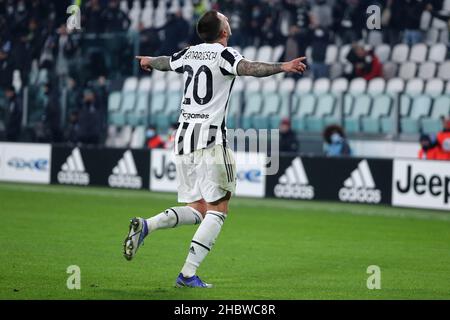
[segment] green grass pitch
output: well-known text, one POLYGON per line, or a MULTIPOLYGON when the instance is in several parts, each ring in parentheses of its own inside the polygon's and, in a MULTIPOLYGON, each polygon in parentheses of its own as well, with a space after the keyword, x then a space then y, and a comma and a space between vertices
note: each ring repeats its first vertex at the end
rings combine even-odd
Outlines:
POLYGON ((173 288, 174 281, 185 259, 195 227, 187 227, 158 231, 148 238, 133 261, 129 262, 122 257, 122 243, 127 231, 129 218, 136 216, 148 217, 176 204, 176 195, 151 192, 58 186, 23 185, 4 183, 0 185, 0 262, 0 299, 281 299, 450 299, 450 212, 403 209, 378 206, 268 199, 264 200, 240 198, 232 199, 229 215, 215 246, 199 270, 199 275, 216 286, 209 290, 173 288), (67 275, 66 270, 69 265, 78 265, 81 269, 81 290, 69 290, 66 286, 67 275), (366 283, 369 276, 366 272, 368 265, 378 265, 381 269, 381 290, 367 290, 366 283))

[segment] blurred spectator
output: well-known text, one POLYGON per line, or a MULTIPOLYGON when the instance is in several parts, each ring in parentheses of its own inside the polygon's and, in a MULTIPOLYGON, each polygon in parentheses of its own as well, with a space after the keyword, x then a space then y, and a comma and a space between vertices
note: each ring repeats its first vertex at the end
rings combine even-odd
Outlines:
POLYGON ((58 89, 52 89, 52 87, 49 83, 44 86, 44 91, 46 96, 44 108, 44 124, 47 142, 62 142, 61 119, 61 111, 60 107, 58 89))
POLYGON ((145 54, 151 56, 156 56, 156 53, 158 49, 161 45, 161 41, 158 35, 158 32, 153 28, 145 28, 143 23, 139 23, 138 28, 139 28, 140 42, 140 51, 145 54))
POLYGON ((7 99, 7 105, 5 126, 6 136, 6 141, 18 141, 20 136, 21 129, 22 113, 22 106, 20 100, 17 96, 15 90, 13 86, 6 87, 5 95, 7 99))
POLYGON ((361 77, 366 80, 370 80, 377 77, 382 77, 382 65, 379 59, 375 54, 373 50, 367 50, 360 44, 353 44, 352 48, 349 52, 346 58, 352 65, 352 72, 346 75, 351 79, 357 77, 361 77))
POLYGON ((157 134, 156 129, 152 126, 150 126, 146 131, 146 146, 150 149, 160 148, 164 148, 164 142, 161 137, 157 134))
POLYGON ((311 10, 311 15, 315 17, 315 19, 314 23, 317 27, 326 29, 330 27, 333 23, 332 10, 330 6, 327 2, 327 0, 315 0, 315 2, 311 10))
POLYGON ((417 43, 422 42, 423 34, 420 28, 421 17, 426 5, 425 1, 421 0, 396 0, 399 2, 403 1, 402 12, 402 19, 400 20, 404 22, 404 35, 403 42, 411 46, 417 43))
POLYGON ((337 125, 331 125, 326 127, 323 133, 323 137, 325 141, 325 149, 326 155, 330 157, 349 156, 351 155, 351 150, 344 133, 343 128, 337 125))
POLYGON ((83 101, 83 105, 79 113, 78 128, 78 141, 84 144, 99 144, 100 140, 101 128, 101 120, 99 112, 97 108, 96 102, 96 98, 93 91, 87 88, 84 93, 83 101))
POLYGON ((437 135, 437 141, 439 148, 439 153, 437 159, 442 160, 450 160, 450 119, 448 119, 444 121, 444 129, 440 132, 437 135))
POLYGON ((310 42, 312 59, 311 70, 314 78, 320 78, 329 76, 329 72, 328 67, 325 62, 326 56, 327 47, 330 42, 330 37, 329 33, 327 29, 323 28, 319 22, 319 17, 311 15, 311 25, 312 29, 310 33, 310 42))
POLYGON ((421 159, 436 160, 438 157, 439 149, 437 144, 436 137, 426 134, 422 134, 419 140, 421 148, 418 154, 418 158, 421 159))
POLYGON ((10 43, 8 42, 3 45, 0 49, 0 87, 6 88, 12 85, 12 81, 14 68, 12 64, 12 61, 9 56, 10 47, 10 43))
POLYGON ((364 1, 358 0, 336 0, 333 9, 333 13, 334 29, 339 39, 345 44, 360 40, 362 37, 362 31, 365 27, 366 17, 366 10, 367 6, 364 1))
POLYGON ((102 15, 103 8, 100 5, 99 0, 89 0, 81 11, 82 15, 82 24, 83 28, 86 32, 93 33, 99 33, 103 31, 104 27, 104 23, 102 15))
POLYGON ((384 33, 385 42, 393 46, 399 43, 401 38, 401 33, 403 29, 403 7, 401 1, 387 0, 386 6, 383 12, 382 19, 382 29, 384 33))
POLYGON ((286 152, 297 153, 299 149, 299 144, 295 133, 291 128, 291 123, 289 119, 286 118, 281 121, 279 130, 280 130, 280 137, 279 144, 280 152, 286 152))
POLYGON ((165 25, 158 29, 154 29, 157 31, 164 30, 165 39, 162 43, 157 55, 171 55, 174 53, 187 46, 187 42, 189 34, 189 26, 188 22, 184 19, 182 15, 181 10, 177 10, 179 11, 169 13, 167 21, 165 25))
POLYGON ((103 32, 118 32, 125 31, 129 28, 130 24, 130 20, 124 12, 120 10, 119 5, 119 0, 109 0, 107 8, 102 12, 101 17, 102 21, 104 25, 103 32))
MULTIPOLYGON (((309 43, 309 36, 307 30, 303 31, 297 26, 294 25, 290 27, 289 34, 286 40, 284 48, 284 52, 280 58, 280 62, 283 61, 290 61, 301 56, 305 56, 307 47, 309 43)), ((287 75, 296 79, 301 78, 301 75, 292 73, 287 75)))
POLYGON ((74 110, 70 112, 70 113, 67 126, 64 133, 64 140, 71 144, 75 144, 78 142, 79 130, 79 114, 78 110, 74 110))

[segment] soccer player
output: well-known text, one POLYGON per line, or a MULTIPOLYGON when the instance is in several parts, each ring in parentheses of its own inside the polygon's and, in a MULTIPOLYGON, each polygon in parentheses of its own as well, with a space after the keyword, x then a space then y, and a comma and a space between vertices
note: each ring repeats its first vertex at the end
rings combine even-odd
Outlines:
POLYGON ((228 214, 228 203, 236 188, 236 171, 233 153, 227 145, 226 132, 226 118, 228 101, 236 76, 266 77, 282 72, 303 73, 306 68, 304 56, 285 63, 275 63, 255 62, 247 60, 235 50, 227 46, 231 31, 227 17, 216 11, 208 11, 197 22, 197 33, 204 43, 186 48, 170 56, 149 57, 145 56, 136 56, 144 70, 174 71, 184 75, 184 91, 174 146, 178 185, 178 201, 185 206, 174 206, 148 219, 137 217, 132 219, 129 228, 129 232, 124 242, 124 255, 127 260, 131 260, 143 242, 144 238, 157 230, 178 227, 184 225, 199 225, 191 242, 187 258, 175 283, 176 287, 190 287, 209 288, 213 286, 204 282, 196 275, 197 269, 210 251, 219 234, 228 214))

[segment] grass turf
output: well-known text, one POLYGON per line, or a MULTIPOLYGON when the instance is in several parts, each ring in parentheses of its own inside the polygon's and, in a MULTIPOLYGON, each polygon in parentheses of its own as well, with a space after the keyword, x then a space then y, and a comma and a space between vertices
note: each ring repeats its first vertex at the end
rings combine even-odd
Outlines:
POLYGON ((3 183, 0 187, 0 244, 0 299, 450 299, 450 212, 431 211, 349 204, 277 200, 233 199, 230 205, 230 212, 216 245, 199 270, 199 275, 216 286, 210 290, 175 289, 173 283, 185 259, 195 228, 186 226, 157 232, 150 236, 133 261, 129 262, 122 257, 122 241, 126 235, 129 218, 136 215, 148 217, 175 204, 175 195, 150 192, 77 187, 24 185, 3 183), (367 275, 366 270, 369 265, 378 265, 382 271, 381 290, 368 290, 366 286, 367 275), (81 269, 81 290, 68 290, 66 267, 77 264, 81 269))

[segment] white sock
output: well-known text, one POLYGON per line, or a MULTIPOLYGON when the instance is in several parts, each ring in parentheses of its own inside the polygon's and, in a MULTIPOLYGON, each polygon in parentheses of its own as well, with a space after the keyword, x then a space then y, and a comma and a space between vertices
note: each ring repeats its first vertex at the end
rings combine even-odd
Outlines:
POLYGON ((185 263, 181 271, 184 277, 191 277, 195 275, 196 271, 214 244, 221 230, 221 228, 226 217, 226 215, 220 212, 209 210, 193 237, 188 255, 185 263))
POLYGON ((167 209, 163 212, 146 220, 149 231, 149 233, 159 229, 174 228, 183 225, 192 225, 201 223, 203 219, 201 213, 195 209, 189 206, 185 206, 181 207, 174 207, 167 209))

